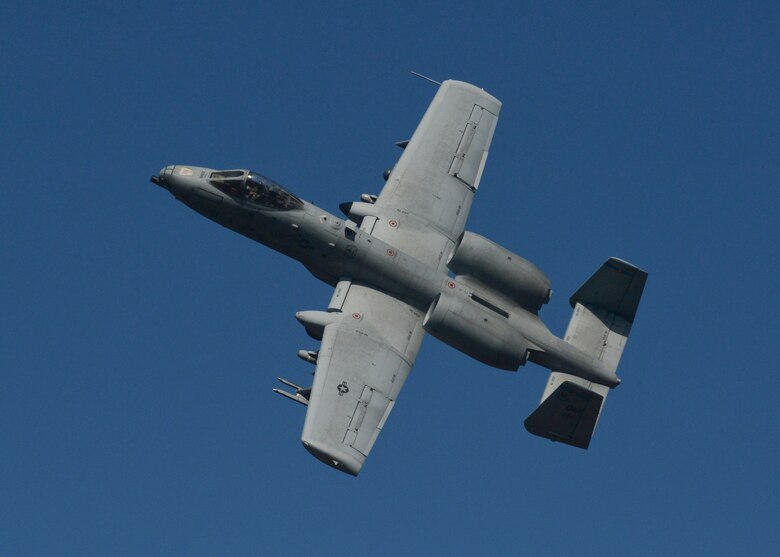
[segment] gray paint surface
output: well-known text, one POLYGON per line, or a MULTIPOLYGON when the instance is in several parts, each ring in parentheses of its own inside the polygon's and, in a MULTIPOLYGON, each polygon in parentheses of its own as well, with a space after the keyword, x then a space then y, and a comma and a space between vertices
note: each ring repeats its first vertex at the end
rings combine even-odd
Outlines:
POLYGON ((301 441, 309 452, 328 465, 357 476, 387 420, 415 360, 426 332, 474 358, 499 369, 515 370, 529 360, 552 370, 539 412, 534 414, 532 433, 587 448, 607 391, 620 383, 615 372, 645 283, 646 272, 612 257, 572 297, 574 312, 564 340, 553 335, 538 317, 538 309, 549 300, 549 280, 533 264, 486 239, 464 232, 473 197, 479 186, 502 103, 474 85, 451 80, 443 82, 378 197, 346 205, 346 221, 294 196, 276 183, 249 171, 224 172, 193 166, 167 166, 151 179, 192 209, 233 230, 298 260, 317 278, 335 287, 327 311, 303 311, 296 315, 309 334, 322 342, 318 353, 301 356, 317 364, 311 388, 288 384, 296 390, 289 397, 308 407, 301 441), (598 408, 589 403, 579 410, 560 401, 578 394, 585 400, 599 402, 598 408))

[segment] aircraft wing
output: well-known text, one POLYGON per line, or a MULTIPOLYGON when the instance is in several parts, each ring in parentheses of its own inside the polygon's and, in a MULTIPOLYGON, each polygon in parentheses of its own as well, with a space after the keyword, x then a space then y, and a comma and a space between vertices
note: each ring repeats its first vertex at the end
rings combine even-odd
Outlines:
POLYGON ((340 312, 333 311, 330 323, 325 326, 310 395, 302 437, 303 444, 312 454, 325 463, 349 474, 357 475, 387 419, 415 360, 424 335, 421 323, 423 314, 405 303, 364 285, 342 281, 337 288, 347 288, 340 312))
POLYGON ((377 216, 365 219, 361 228, 421 261, 441 269, 446 263, 446 259, 465 226, 474 193, 478 188, 501 107, 501 102, 483 90, 468 83, 449 80, 443 82, 388 179, 376 202, 377 216))

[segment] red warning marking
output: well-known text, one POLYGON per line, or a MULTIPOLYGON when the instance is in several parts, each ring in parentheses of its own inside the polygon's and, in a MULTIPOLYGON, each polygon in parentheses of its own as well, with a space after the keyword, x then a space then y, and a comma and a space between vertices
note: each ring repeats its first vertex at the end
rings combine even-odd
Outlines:
POLYGON ((362 315, 358 312, 354 312, 352 315, 353 319, 357 320, 361 319, 362 315))
POLYGON ((398 226, 398 222, 395 220, 389 220, 388 225, 393 228, 397 228, 398 226))
POLYGON ((449 287, 447 288, 453 289, 457 286, 456 285, 453 281, 448 281, 447 286, 449 287))
POLYGON ((394 257, 396 253, 395 252, 393 249, 388 249, 387 251, 387 255, 391 257, 394 257))

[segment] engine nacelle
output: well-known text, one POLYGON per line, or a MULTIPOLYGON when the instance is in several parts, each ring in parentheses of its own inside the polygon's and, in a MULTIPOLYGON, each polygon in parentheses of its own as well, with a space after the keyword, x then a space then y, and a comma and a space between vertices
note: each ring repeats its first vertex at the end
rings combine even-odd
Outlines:
POLYGON ((462 297, 456 294, 443 293, 438 295, 430 307, 423 321, 423 328, 433 336, 471 357, 490 366, 501 369, 514 371, 527 362, 529 348, 524 338, 508 325, 507 318, 469 298, 462 297))
POLYGON ((464 232, 447 262, 448 268, 458 275, 469 278, 476 282, 532 311, 536 311, 549 301, 551 294, 550 281, 534 264, 476 233, 464 232))

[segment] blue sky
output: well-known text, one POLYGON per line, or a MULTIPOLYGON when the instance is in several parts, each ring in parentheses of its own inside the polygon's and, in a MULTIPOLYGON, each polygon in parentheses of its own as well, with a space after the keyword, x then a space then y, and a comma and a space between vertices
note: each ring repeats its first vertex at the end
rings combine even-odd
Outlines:
POLYGON ((4 171, 0 217, 0 551, 4 555, 424 554, 561 555, 771 555, 780 542, 778 367, 778 225, 780 11, 773 3, 525 3, 512 7, 499 2, 304 3, 266 6, 261 3, 5 3, 0 8, 0 158, 4 171), (551 277, 555 294, 541 314, 553 331, 563 333, 570 315, 567 297, 609 256, 625 257, 651 274, 619 372, 624 383, 610 395, 590 450, 582 451, 530 436, 521 424, 539 400, 548 373, 532 364, 511 375, 484 366, 429 338, 361 477, 348 477, 318 463, 299 445, 304 409, 271 393, 279 374, 304 383, 312 369, 294 354, 316 346, 294 319, 295 311, 324 308, 332 293, 298 264, 202 218, 147 181, 166 163, 253 168, 335 213, 339 203, 382 188, 382 173, 401 153, 392 143, 410 136, 436 89, 408 72, 475 82, 505 103, 468 227, 532 260, 551 277))

